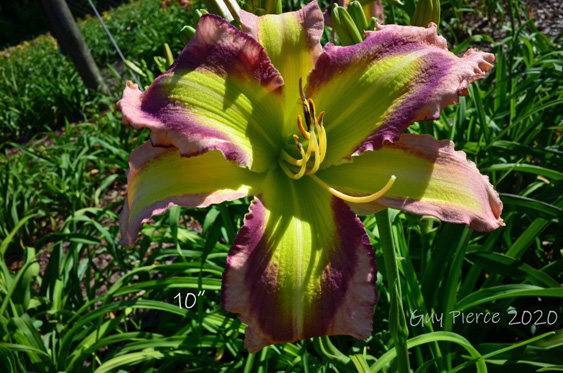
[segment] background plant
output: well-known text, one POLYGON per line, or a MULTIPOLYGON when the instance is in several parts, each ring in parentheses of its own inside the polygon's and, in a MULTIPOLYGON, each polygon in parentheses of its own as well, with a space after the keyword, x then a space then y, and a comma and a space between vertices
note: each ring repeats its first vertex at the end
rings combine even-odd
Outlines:
MULTIPOLYGON (((55 39, 45 34, 30 42, 25 42, 15 47, 8 48, 0 53, 0 84, 2 91, 0 98, 0 141, 27 141, 38 131, 61 128, 67 118, 71 122, 90 120, 95 113, 113 107, 115 100, 122 87, 121 72, 126 69, 97 17, 88 17, 78 22, 78 26, 95 60, 113 91, 113 97, 104 97, 95 92, 88 92, 70 60, 62 55, 55 39)), ((162 55, 164 43, 168 43, 177 55, 183 46, 178 36, 179 29, 191 20, 191 13, 174 3, 169 6, 161 6, 159 1, 151 0, 141 0, 103 13, 104 22, 127 58, 133 61, 140 61, 153 71, 157 71, 157 66, 153 58, 162 55)))

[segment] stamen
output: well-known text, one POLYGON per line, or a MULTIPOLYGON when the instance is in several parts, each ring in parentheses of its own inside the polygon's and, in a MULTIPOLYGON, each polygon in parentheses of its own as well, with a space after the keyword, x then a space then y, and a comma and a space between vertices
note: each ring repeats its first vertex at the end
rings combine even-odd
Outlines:
POLYGON ((325 130, 322 121, 325 113, 323 111, 316 119, 316 109, 312 99, 307 99, 303 87, 303 80, 300 76, 299 83, 299 91, 303 106, 303 112, 307 130, 304 128, 301 114, 297 118, 297 124, 299 131, 303 137, 309 141, 306 152, 305 151, 298 135, 294 133, 293 138, 297 148, 302 158, 298 160, 292 156, 284 149, 281 150, 281 155, 278 161, 280 167, 289 178, 298 179, 306 174, 311 176, 318 171, 326 155, 327 145, 327 139, 325 130), (289 165, 300 168, 296 174, 289 165), (315 158, 311 165, 309 161, 313 153, 315 158))
MULTIPOLYGON (((289 163, 295 166, 302 166, 303 160, 298 160, 293 157, 283 149, 281 151, 281 155, 283 159, 284 160, 289 163)), ((301 149, 301 150, 304 154, 302 146, 301 149)))
POLYGON ((316 126, 317 131, 319 135, 319 141, 320 159, 321 163, 323 162, 326 155, 327 147, 327 142, 326 131, 323 125, 323 120, 325 113, 323 110, 319 115, 317 119, 316 126))
POLYGON ((308 132, 306 132, 303 126, 301 117, 299 114, 297 119, 298 125, 298 127, 301 133, 305 139, 309 140, 310 137, 308 132))
POLYGON ((311 116, 313 119, 314 121, 315 117, 315 108, 313 100, 310 97, 308 100, 310 112, 311 112, 311 116))
POLYGON ((311 137, 309 141, 308 147, 306 152, 303 156, 303 159, 305 163, 308 162, 309 158, 310 158, 315 146, 314 145, 315 143, 317 148, 318 146, 318 145, 314 131, 311 131, 310 134, 311 137))
POLYGON ((288 167, 280 157, 278 160, 278 164, 285 174, 290 178, 296 180, 300 178, 290 170, 289 169, 288 167))
POLYGON ((325 113, 323 110, 319 115, 317 119, 317 122, 322 128, 323 124, 323 120, 325 113))
POLYGON ((314 164, 313 168, 307 171, 306 172, 307 175, 311 175, 317 172, 320 166, 321 162, 320 152, 319 149, 319 145, 317 141, 316 136, 314 131, 311 131, 311 137, 310 144, 312 144, 314 148, 313 149, 314 154, 315 152, 315 157, 314 164))
POLYGON ((367 196, 358 197, 356 196, 350 196, 339 191, 331 187, 316 176, 311 174, 310 177, 322 187, 333 195, 339 198, 349 202, 356 203, 368 203, 376 200, 384 195, 392 186, 396 179, 395 175, 392 175, 386 185, 382 189, 375 193, 367 196))
POLYGON ((305 119, 307 126, 307 131, 310 131, 311 121, 311 117, 309 109, 306 101, 304 101, 303 104, 303 108, 305 119))
POLYGON ((326 131, 324 127, 320 124, 317 125, 317 130, 319 134, 319 148, 320 152, 319 156, 320 158, 320 162, 323 162, 326 155, 327 147, 327 142, 326 131))
POLYGON ((305 159, 303 159, 302 162, 303 162, 298 173, 294 175, 294 179, 300 179, 305 174, 307 167, 307 165, 305 159))
POLYGON ((301 99, 304 103, 306 100, 306 99, 303 87, 303 80, 301 76, 299 79, 299 87, 301 99))

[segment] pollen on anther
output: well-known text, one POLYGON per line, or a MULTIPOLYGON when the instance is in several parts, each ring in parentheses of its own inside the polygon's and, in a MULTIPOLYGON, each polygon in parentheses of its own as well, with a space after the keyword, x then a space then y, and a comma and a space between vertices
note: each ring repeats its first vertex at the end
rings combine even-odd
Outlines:
POLYGON ((309 106, 311 113, 310 113, 312 118, 314 119, 315 117, 315 106, 313 101, 310 97, 308 100, 309 106))
POLYGON ((306 102, 304 102, 303 105, 304 114, 306 125, 307 123, 307 130, 310 131, 311 122, 311 118, 308 106, 306 102))
POLYGON ((323 110, 319 115, 317 119, 317 123, 321 126, 323 125, 323 120, 325 113, 323 110))

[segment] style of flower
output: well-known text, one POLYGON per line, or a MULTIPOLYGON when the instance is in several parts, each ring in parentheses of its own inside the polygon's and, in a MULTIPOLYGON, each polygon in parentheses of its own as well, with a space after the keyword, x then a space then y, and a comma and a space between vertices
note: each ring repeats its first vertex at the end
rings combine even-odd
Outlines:
POLYGON ((419 214, 432 215, 449 222, 464 223, 477 230, 488 231, 503 225, 500 215, 502 206, 497 193, 463 152, 455 151, 451 141, 438 141, 427 135, 401 134, 412 122, 437 119, 445 106, 457 102, 460 95, 467 95, 467 85, 483 76, 495 58, 491 54, 470 50, 460 59, 450 52, 432 24, 427 28, 380 25, 359 44, 343 48, 328 44, 323 50, 319 42, 323 31, 323 15, 315 1, 296 12, 260 17, 241 11, 242 32, 217 16, 202 16, 195 35, 169 70, 157 78, 144 93, 129 81, 118 106, 126 124, 151 130, 151 140, 131 153, 128 177, 128 195, 121 218, 122 244, 132 245, 143 222, 174 205, 202 207, 247 196, 255 196, 229 254, 223 278, 222 303, 224 310, 237 313, 247 327, 245 345, 252 353, 267 345, 326 335, 345 334, 364 340, 371 335, 374 306, 377 300, 375 255, 367 234, 356 214, 369 214, 390 207, 419 214))

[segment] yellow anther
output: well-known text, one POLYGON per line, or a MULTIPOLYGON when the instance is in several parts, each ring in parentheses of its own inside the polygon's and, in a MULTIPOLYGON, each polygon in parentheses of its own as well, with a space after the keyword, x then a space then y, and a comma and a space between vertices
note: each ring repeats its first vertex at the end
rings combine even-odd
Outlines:
POLYGON ((310 114, 313 119, 314 121, 315 119, 315 106, 313 101, 310 97, 308 100, 310 114))
POLYGON ((317 119, 317 123, 322 127, 323 124, 323 120, 325 113, 323 110, 319 115, 317 119))
POLYGON ((392 175, 386 185, 382 189, 375 193, 367 196, 360 196, 362 197, 355 196, 351 196, 343 193, 331 187, 324 182, 316 176, 311 174, 310 177, 322 187, 329 192, 335 196, 339 198, 348 202, 357 203, 368 203, 376 200, 382 197, 392 186, 396 179, 395 175, 392 175))
POLYGON ((297 120, 298 127, 301 133, 305 139, 309 140, 310 137, 308 132, 306 131, 305 130, 303 126, 301 117, 302 116, 298 115, 297 120))

